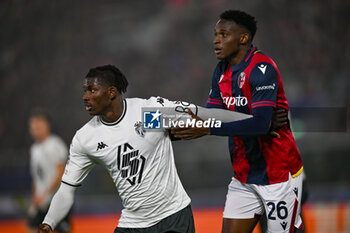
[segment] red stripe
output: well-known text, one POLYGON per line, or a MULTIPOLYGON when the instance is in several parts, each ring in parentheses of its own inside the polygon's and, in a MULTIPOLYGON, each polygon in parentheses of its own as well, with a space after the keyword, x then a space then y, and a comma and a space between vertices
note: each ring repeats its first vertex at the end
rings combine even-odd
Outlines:
POLYGON ((222 103, 218 103, 209 101, 206 102, 209 103, 219 105, 224 105, 222 103))
POLYGON ((277 103, 277 106, 281 108, 283 108, 287 110, 289 109, 288 104, 287 106, 279 103, 277 103))
POLYGON ((295 199, 293 211, 292 219, 291 221, 289 233, 294 233, 294 228, 296 217, 298 206, 298 201, 299 200, 295 199))
POLYGON ((252 105, 258 104, 261 103, 271 103, 275 105, 276 103, 272 101, 260 101, 252 103, 252 105))
POLYGON ((266 106, 276 107, 276 105, 270 104, 259 104, 261 105, 253 106, 251 107, 253 108, 266 106))
POLYGON ((208 99, 213 101, 217 101, 221 102, 221 100, 219 99, 208 98, 208 99))
POLYGON ((253 49, 252 49, 247 58, 245 61, 246 63, 250 57, 252 53, 252 52, 256 50, 256 48, 255 48, 253 49))

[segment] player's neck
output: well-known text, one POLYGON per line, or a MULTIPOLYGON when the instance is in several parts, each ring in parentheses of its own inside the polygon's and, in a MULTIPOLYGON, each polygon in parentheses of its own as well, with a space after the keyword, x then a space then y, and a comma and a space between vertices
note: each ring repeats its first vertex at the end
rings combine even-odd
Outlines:
POLYGON ((45 141, 49 136, 51 134, 48 133, 46 134, 44 134, 39 137, 38 137, 34 140, 39 143, 41 143, 45 141))
POLYGON ((122 114, 124 109, 124 105, 123 100, 122 98, 117 98, 112 104, 110 108, 110 111, 107 111, 105 114, 101 115, 101 117, 104 122, 111 123, 116 121, 120 118, 122 114))
POLYGON ((245 46, 240 49, 237 53, 238 54, 236 54, 229 59, 229 63, 233 66, 240 64, 241 62, 247 54, 249 51, 251 47, 250 44, 249 46, 245 46))

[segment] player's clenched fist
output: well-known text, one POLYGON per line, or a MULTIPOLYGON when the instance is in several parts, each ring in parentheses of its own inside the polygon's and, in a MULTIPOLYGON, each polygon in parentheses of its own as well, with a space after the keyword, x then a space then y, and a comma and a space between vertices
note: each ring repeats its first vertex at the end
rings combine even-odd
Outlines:
POLYGON ((51 227, 47 224, 41 224, 39 225, 39 229, 38 233, 52 233, 52 231, 51 227))

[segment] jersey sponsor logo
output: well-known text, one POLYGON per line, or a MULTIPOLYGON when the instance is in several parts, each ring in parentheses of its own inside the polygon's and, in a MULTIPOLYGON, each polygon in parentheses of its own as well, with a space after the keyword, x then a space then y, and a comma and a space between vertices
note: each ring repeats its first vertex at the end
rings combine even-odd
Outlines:
POLYGON ((144 169, 145 161, 146 163, 146 158, 140 154, 139 150, 134 149, 129 143, 124 143, 123 145, 119 145, 117 151, 117 164, 118 168, 121 172, 121 177, 127 180, 132 186, 138 183, 141 183, 144 169))
POLYGON ((293 191, 294 191, 295 194, 298 198, 298 187, 294 187, 293 191))
POLYGON ((284 221, 280 223, 283 229, 286 230, 287 224, 288 223, 284 221))
POLYGON ((240 96, 234 97, 223 97, 223 101, 229 110, 230 106, 238 106, 238 107, 247 105, 248 104, 248 100, 247 98, 243 96, 243 97, 239 95, 240 96))
POLYGON ((143 127, 141 126, 143 125, 141 121, 137 121, 134 125, 136 133, 142 137, 144 137, 145 133, 145 131, 143 127))
POLYGON ((143 114, 143 128, 146 129, 160 129, 161 127, 161 114, 158 109, 157 111, 144 111, 143 114))
POLYGON ((272 85, 269 85, 256 87, 256 91, 269 90, 274 90, 276 85, 275 84, 274 82, 272 85))
POLYGON ((242 88, 245 82, 246 76, 244 72, 241 72, 238 78, 238 84, 239 88, 242 88))
POLYGON ((109 146, 102 142, 99 142, 97 146, 96 152, 97 151, 104 149, 106 147, 107 147, 109 146))
POLYGON ((258 67, 260 71, 264 74, 265 74, 266 69, 267 65, 266 64, 264 65, 265 64, 260 64, 258 67))

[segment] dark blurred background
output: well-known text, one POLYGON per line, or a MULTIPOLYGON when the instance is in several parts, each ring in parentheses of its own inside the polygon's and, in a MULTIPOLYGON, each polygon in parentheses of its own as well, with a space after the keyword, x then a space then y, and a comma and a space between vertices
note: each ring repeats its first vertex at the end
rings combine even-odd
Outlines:
MULTIPOLYGON (((342 0, 325 1, 319 0, 301 1, 273 0, 257 1, 200 0, 96 1, 72 1, 4 0, 0 3, 0 204, 0 218, 20 217, 25 215, 31 189, 31 181, 29 173, 29 148, 32 142, 27 125, 30 111, 37 106, 49 109, 53 119, 53 131, 62 137, 68 145, 74 134, 90 117, 85 111, 82 102, 82 82, 90 67, 106 64, 114 64, 124 72, 130 83, 126 97, 139 97, 162 96, 174 100, 180 99, 204 106, 210 87, 212 73, 217 62, 212 45, 214 27, 220 13, 229 8, 243 10, 255 16, 258 22, 258 29, 254 44, 275 60, 280 70, 291 109, 293 126, 298 145, 303 157, 310 195, 309 202, 350 201, 350 136, 349 131, 350 77, 350 2, 342 0)), ((174 143, 178 171, 184 185, 191 197, 194 207, 223 206, 227 187, 233 173, 230 163, 226 138, 212 136, 191 141, 174 143)), ((100 167, 95 167, 77 194, 75 212, 80 213, 120 211, 120 202, 113 184, 107 173, 100 167)))

